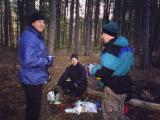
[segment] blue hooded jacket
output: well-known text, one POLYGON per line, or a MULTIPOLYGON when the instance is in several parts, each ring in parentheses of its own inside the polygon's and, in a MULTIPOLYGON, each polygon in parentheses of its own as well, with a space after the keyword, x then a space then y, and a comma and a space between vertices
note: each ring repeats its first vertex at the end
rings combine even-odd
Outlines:
POLYGON ((130 47, 129 48, 129 43, 127 39, 126 38, 122 36, 117 36, 119 37, 114 39, 116 40, 112 40, 111 43, 108 43, 110 47, 111 48, 107 48, 107 50, 105 52, 103 51, 100 56, 100 64, 93 66, 92 70, 92 74, 98 77, 102 77, 109 76, 109 77, 116 76, 123 76, 127 75, 134 63, 134 58, 133 53, 130 47), (112 54, 115 52, 113 50, 117 49, 118 47, 118 52, 117 50, 116 54, 112 54))
POLYGON ((20 64, 19 75, 21 83, 26 84, 35 85, 44 84, 48 79, 47 66, 46 66, 48 61, 47 60, 46 55, 46 50, 44 40, 42 36, 36 29, 31 26, 30 26, 25 29, 25 30, 22 34, 19 41, 19 60, 20 64))

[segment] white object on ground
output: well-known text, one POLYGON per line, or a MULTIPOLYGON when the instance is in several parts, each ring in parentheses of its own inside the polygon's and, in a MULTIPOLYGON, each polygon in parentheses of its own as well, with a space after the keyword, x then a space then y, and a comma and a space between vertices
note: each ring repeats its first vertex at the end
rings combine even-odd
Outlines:
POLYGON ((50 103, 51 105, 53 103, 59 105, 57 104, 61 104, 61 101, 59 101, 60 96, 58 92, 55 96, 54 91, 50 91, 49 93, 48 91, 47 98, 47 99, 50 103))
POLYGON ((63 102, 59 101, 55 101, 54 104, 57 105, 61 104, 63 102))
POLYGON ((50 91, 50 93, 49 91, 47 95, 47 99, 50 103, 51 104, 54 100, 55 102, 55 96, 54 91, 50 91))
POLYGON ((83 112, 90 113, 97 113, 97 109, 96 104, 89 102, 82 102, 79 100, 76 102, 75 103, 76 106, 74 108, 66 109, 65 110, 66 113, 76 113, 78 115, 81 113, 85 113, 83 112))

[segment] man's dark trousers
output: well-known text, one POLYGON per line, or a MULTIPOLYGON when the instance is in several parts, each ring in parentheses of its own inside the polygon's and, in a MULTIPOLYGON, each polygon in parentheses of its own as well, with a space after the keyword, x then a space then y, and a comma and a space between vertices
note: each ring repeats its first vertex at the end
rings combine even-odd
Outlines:
POLYGON ((26 105, 27 103, 26 109, 26 113, 25 120, 39 120, 41 105, 42 96, 42 92, 43 84, 39 85, 30 85, 22 84, 22 86, 26 96, 26 105))

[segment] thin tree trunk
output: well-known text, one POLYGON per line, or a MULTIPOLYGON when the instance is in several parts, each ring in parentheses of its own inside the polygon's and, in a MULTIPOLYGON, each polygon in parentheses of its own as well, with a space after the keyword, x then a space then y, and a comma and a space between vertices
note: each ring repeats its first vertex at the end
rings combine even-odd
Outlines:
POLYGON ((150 47, 150 52, 151 50, 150 54, 151 62, 154 63, 158 57, 157 50, 157 46, 159 46, 158 42, 160 37, 158 36, 160 36, 159 33, 160 27, 159 22, 160 24, 159 19, 160 21, 159 13, 159 9, 158 5, 159 5, 158 1, 151 1, 151 18, 152 22, 150 22, 150 28, 151 26, 150 33, 150 40, 151 38, 150 47), (155 54, 153 57, 152 53, 156 53, 155 54))
POLYGON ((25 4, 24 0, 20 0, 22 1, 19 0, 19 4, 18 3, 19 7, 18 5, 19 10, 19 14, 20 26, 20 32, 21 34, 24 30, 25 26, 25 20, 24 17, 25 19, 25 14, 26 12, 24 6, 27 6, 23 4, 25 4))
POLYGON ((76 13, 75 26, 75 34, 74 38, 75 42, 75 50, 74 50, 77 55, 79 52, 79 26, 80 22, 79 17, 79 0, 76 0, 76 13))
POLYGON ((8 5, 9 1, 7 0, 5 0, 5 12, 4 10, 5 15, 4 13, 5 17, 3 18, 5 18, 4 23, 4 30, 5 42, 5 46, 6 48, 9 44, 9 26, 8 28, 9 21, 8 17, 9 9, 8 5))
POLYGON ((104 11, 103 16, 103 21, 102 25, 108 22, 109 20, 109 10, 108 12, 109 7, 108 9, 109 0, 105 0, 104 9, 103 7, 104 11))
POLYGON ((9 8, 8 12, 9 10, 8 14, 9 12, 8 17, 9 21, 8 19, 9 24, 9 28, 8 26, 9 32, 9 46, 14 47, 14 43, 13 45, 14 41, 14 37, 13 36, 14 32, 12 26, 12 20, 13 22, 12 18, 11 9, 10 0, 8 5, 9 7, 9 8))
POLYGON ((68 48, 71 49, 72 47, 73 31, 73 25, 74 19, 73 21, 74 17, 73 15, 74 13, 74 0, 71 0, 70 13, 70 17, 69 30, 69 35, 68 48))
POLYGON ((68 42, 68 38, 67 35, 68 37, 67 32, 67 18, 66 20, 67 14, 68 4, 68 0, 66 0, 63 7, 64 11, 63 9, 64 12, 63 17, 63 24, 61 30, 61 40, 62 48, 66 48, 66 45, 68 45, 67 40, 68 42))
POLYGON ((83 44, 85 47, 85 39, 86 27, 86 22, 87 24, 86 20, 87 22, 87 16, 88 18, 87 14, 87 10, 88 0, 86 0, 85 5, 85 13, 83 25, 83 35, 82 33, 83 39, 83 44))
POLYGON ((95 10, 95 14, 94 18, 95 16, 94 21, 94 47, 97 47, 99 41, 98 37, 99 39, 99 33, 98 35, 99 30, 98 32, 99 28, 99 19, 100 5, 100 0, 96 0, 96 6, 95 10))
POLYGON ((16 16, 17 25, 16 23, 17 27, 16 30, 17 28, 16 33, 16 40, 17 38, 16 44, 16 48, 18 46, 18 42, 20 29, 20 22, 19 15, 20 13, 19 8, 20 0, 17 0, 17 18, 16 16))
POLYGON ((145 26, 144 31, 144 40, 145 38, 144 42, 143 55, 144 55, 143 58, 144 63, 143 68, 144 69, 148 69, 149 67, 149 55, 150 49, 149 48, 150 34, 150 0, 146 0, 148 1, 145 1, 146 6, 145 9, 146 7, 145 14, 144 28, 145 26))
POLYGON ((93 0, 90 0, 87 5, 87 15, 86 13, 87 16, 86 23, 87 21, 86 25, 85 40, 85 51, 84 55, 90 55, 91 46, 91 42, 92 28, 92 10, 93 0))
POLYGON ((3 18, 4 14, 4 4, 1 0, 1 7, 0 5, 1 9, 1 19, 0 17, 1 21, 1 24, 0 22, 1 26, 1 31, 0 35, 1 33, 1 39, 0 37, 1 41, 1 46, 5 45, 4 44, 4 23, 3 25, 4 21, 4 16, 3 18))
POLYGON ((57 0, 50 0, 50 3, 51 7, 49 8, 51 8, 50 12, 51 10, 50 14, 51 12, 50 16, 51 14, 50 19, 50 24, 49 27, 50 25, 49 30, 49 38, 48 47, 48 51, 50 55, 53 55, 54 51, 54 42, 56 38, 56 19, 55 15, 56 17, 57 4, 57 0))
POLYGON ((61 37, 60 38, 61 34, 60 28, 61 26, 60 27, 61 17, 61 0, 58 0, 57 3, 57 10, 56 23, 57 24, 56 27, 56 35, 55 44, 55 48, 56 50, 60 49, 60 45, 61 37))
MULTIPOLYGON (((143 41, 142 36, 142 18, 143 16, 142 11, 143 5, 142 1, 136 0, 135 7, 136 5, 135 12, 135 17, 136 15, 135 20, 135 31, 134 29, 135 33, 134 31, 135 38, 134 36, 135 40, 134 41, 135 50, 135 54, 139 56, 139 61, 140 63, 138 63, 139 65, 138 64, 139 68, 141 66, 141 60, 142 50, 142 46, 143 42, 142 39, 143 41)), ((137 59, 138 61, 138 58, 137 59)))
POLYGON ((127 7, 127 3, 126 5, 127 1, 123 0, 123 8, 124 8, 122 12, 122 20, 121 33, 125 35, 124 36, 127 36, 125 34, 126 28, 125 17, 126 19, 126 13, 127 9, 126 11, 127 7))

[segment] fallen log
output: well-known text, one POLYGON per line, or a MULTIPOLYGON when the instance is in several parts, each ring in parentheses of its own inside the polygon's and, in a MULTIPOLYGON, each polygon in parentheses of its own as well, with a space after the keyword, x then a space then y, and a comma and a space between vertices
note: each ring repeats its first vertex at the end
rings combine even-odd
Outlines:
MULTIPOLYGON (((160 111, 160 104, 156 103, 148 102, 137 99, 132 99, 126 103, 134 106, 139 107, 146 109, 158 111, 160 111)), ((99 91, 94 90, 90 88, 87 88, 86 95, 91 96, 97 97, 101 97, 101 99, 104 95, 104 93, 99 91)))
POLYGON ((143 108, 147 109, 152 110, 160 111, 160 104, 148 102, 137 99, 132 99, 126 103, 134 106, 143 108))
POLYGON ((94 90, 90 88, 87 88, 87 91, 85 93, 86 95, 96 97, 102 97, 104 95, 103 92, 94 90))

